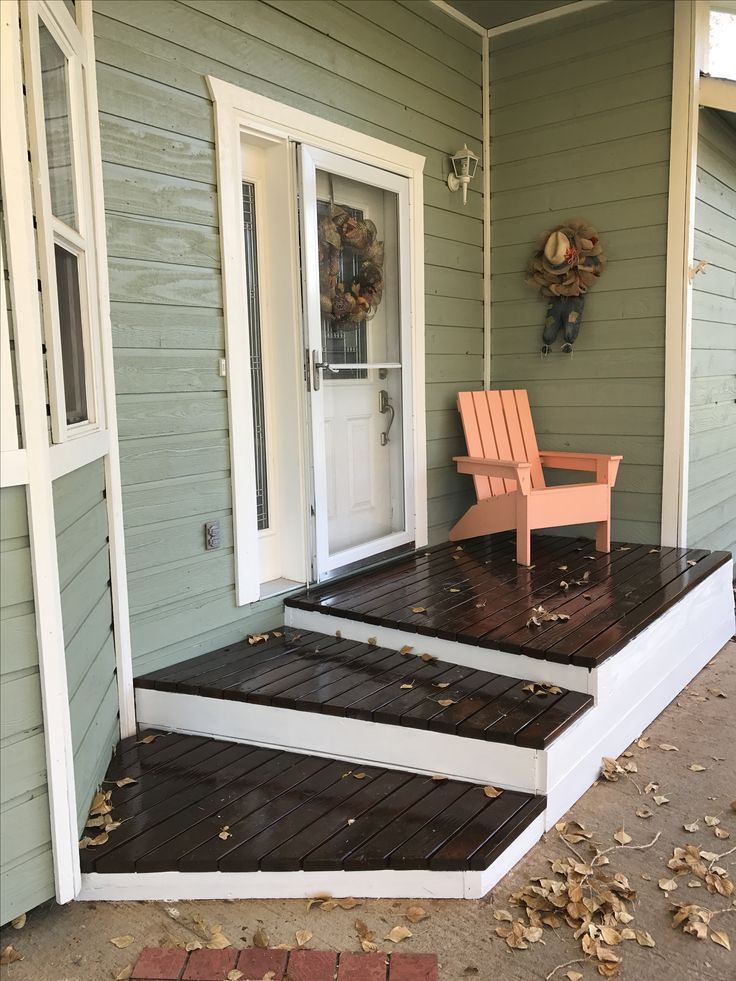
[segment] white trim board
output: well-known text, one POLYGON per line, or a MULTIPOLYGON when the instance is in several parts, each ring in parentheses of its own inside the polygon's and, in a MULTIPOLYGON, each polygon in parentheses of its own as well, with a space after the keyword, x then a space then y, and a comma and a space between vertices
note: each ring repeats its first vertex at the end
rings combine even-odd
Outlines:
POLYGON ((334 635, 339 629, 343 638, 366 643, 373 637, 378 646, 396 650, 409 643, 419 653, 428 653, 441 660, 522 680, 541 682, 551 682, 575 691, 597 695, 595 673, 584 666, 555 663, 543 660, 419 634, 395 628, 383 627, 315 611, 305 611, 286 605, 284 613, 286 625, 334 635))
POLYGON ((263 746, 360 763, 433 775, 440 773, 453 779, 488 784, 526 793, 544 793, 539 777, 548 767, 540 761, 546 752, 506 744, 484 741, 446 733, 226 699, 137 688, 136 697, 138 716, 141 726, 263 746))
POLYGON ((181 872, 104 874, 100 873, 84 873, 79 899, 85 901, 165 900, 280 898, 306 898, 325 894, 335 897, 388 898, 432 898, 477 899, 485 895, 526 853, 544 833, 544 815, 540 814, 485 871, 463 871, 401 870, 224 873, 220 872, 202 873, 181 872))

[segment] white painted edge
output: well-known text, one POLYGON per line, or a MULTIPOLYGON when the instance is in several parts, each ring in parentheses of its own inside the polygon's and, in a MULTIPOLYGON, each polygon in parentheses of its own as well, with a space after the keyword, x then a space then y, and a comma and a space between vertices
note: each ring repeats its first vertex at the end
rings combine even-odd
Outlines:
POLYGON ((712 108, 736 114, 736 81, 706 76, 700 78, 699 106, 712 108))
POLYGON ((0 454, 0 487, 18 486, 28 483, 29 476, 27 455, 25 449, 17 449, 15 450, 3 450, 0 454))
POLYGON ((539 751, 511 745, 487 742, 451 734, 362 720, 197 695, 140 688, 136 693, 138 717, 142 726, 252 744, 284 750, 431 775, 438 774, 464 781, 487 784, 527 793, 543 793, 538 776, 539 751))
POLYGON ((673 74, 667 232, 665 338, 665 397, 661 529, 662 545, 685 547, 687 541, 687 517, 688 505, 692 290, 689 273, 693 258, 700 72, 708 35, 708 4, 676 3, 674 9, 673 74))
POLYGON ((164 872, 160 873, 85 873, 82 877, 82 887, 78 899, 88 901, 159 900, 177 901, 199 899, 306 898, 324 894, 335 897, 384 898, 429 898, 480 899, 526 854, 544 832, 544 814, 540 814, 496 861, 484 871, 457 871, 405 870, 221 873, 164 872))
POLYGON ((0 460, 7 454, 16 454, 19 448, 18 433, 16 422, 16 395, 13 368, 13 356, 10 344, 10 331, 4 275, 5 262, 1 237, 0 240, 0 273, 3 277, 2 285, 0 289, 0 460))
POLYGON ((491 388, 492 329, 492 287, 491 283, 492 269, 491 186, 491 151, 490 128, 491 124, 490 85, 490 44, 487 33, 482 42, 482 88, 483 110, 482 130, 483 142, 483 273, 483 316, 484 338, 483 381, 485 391, 491 388))
POLYGON ((581 12, 588 9, 599 6, 612 0, 578 0, 578 2, 569 3, 567 6, 555 8, 488 29, 489 38, 498 37, 513 31, 560 18, 567 15, 581 12))
POLYGON ((43 334, 38 299, 36 258, 21 57, 18 2, 10 0, 0 5, 1 72, 0 109, 4 123, 1 159, 3 186, 13 190, 4 199, 11 302, 16 322, 22 326, 15 339, 22 422, 28 469, 27 502, 46 757, 52 851, 56 897, 61 904, 73 899, 79 888, 80 878, 73 755, 59 583, 46 410, 45 374, 42 353, 43 334))
POLYGON ((487 29, 448 3, 444 0, 431 0, 432 4, 447 15, 472 31, 477 34, 487 37, 487 29))
POLYGON ((50 445, 50 464, 52 481, 56 479, 99 459, 104 457, 110 452, 111 444, 111 437, 109 431, 102 430, 94 433, 76 438, 71 438, 61 443, 55 443, 50 445))
MULTIPOLYGON (((135 702, 126 559, 113 349, 109 288, 107 246, 96 74, 92 69, 86 73, 86 104, 91 186, 91 239, 96 267, 98 339, 100 352, 102 397, 106 426, 105 479, 115 651, 121 739, 136 733, 135 702)), ((77 5, 80 30, 87 49, 87 63, 95 66, 93 14, 92 0, 81 0, 77 5)))
POLYGON ((596 671, 577 665, 556 663, 523 655, 508 653, 414 633, 402 630, 369 624, 315 611, 305 611, 290 606, 285 604, 285 621, 288 626, 332 634, 339 631, 344 638, 364 643, 373 637, 379 646, 397 650, 406 644, 412 645, 418 653, 428 653, 448 662, 524 680, 553 683, 575 691, 597 695, 596 671))

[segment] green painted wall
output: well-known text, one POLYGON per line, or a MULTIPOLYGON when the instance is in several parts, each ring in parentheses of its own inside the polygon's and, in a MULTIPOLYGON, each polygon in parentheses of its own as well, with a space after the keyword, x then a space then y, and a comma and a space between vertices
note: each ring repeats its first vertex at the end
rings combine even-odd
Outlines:
POLYGON ((107 515, 104 493, 104 463, 99 460, 59 478, 53 483, 53 494, 68 688, 69 692, 78 820, 80 832, 87 816, 91 799, 103 778, 119 733, 115 655, 113 641, 107 515))
POLYGON ((95 32, 126 533, 135 671, 139 673, 211 649, 282 618, 280 600, 237 609, 234 602, 229 459, 224 380, 217 375, 217 361, 224 349, 212 108, 204 77, 207 73, 425 155, 427 406, 431 540, 440 540, 469 502, 470 483, 454 474, 449 458, 463 449, 454 401, 457 390, 482 385, 482 198, 479 179, 470 192, 467 207, 445 185, 449 154, 465 142, 480 154, 482 129, 480 40, 427 2, 299 2, 203 2, 94 0, 95 32), (208 517, 222 520, 223 549, 205 553, 203 525, 208 517))
POLYGON ((44 736, 25 491, 24 487, 7 487, 0 490, 0 769, 2 773, 0 800, 0 826, 2 830, 2 847, 0 859, 0 922, 4 923, 53 896, 54 890, 44 736))
POLYGON ((694 254, 695 262, 704 261, 708 266, 694 279, 692 311, 690 444, 688 515, 688 543, 693 546, 729 550, 736 554, 736 358, 736 115, 730 114, 729 123, 712 109, 703 109, 700 114, 697 165, 694 254))
POLYGON ((541 448, 622 453, 624 458, 613 499, 613 536, 636 541, 659 542, 663 443, 665 265, 673 27, 672 2, 645 2, 604 5, 502 36, 491 41, 492 381, 495 387, 528 387, 541 448), (539 354, 545 302, 524 283, 524 268, 538 237, 557 222, 580 216, 598 228, 609 264, 587 298, 582 329, 571 358, 557 351, 543 360, 539 354))

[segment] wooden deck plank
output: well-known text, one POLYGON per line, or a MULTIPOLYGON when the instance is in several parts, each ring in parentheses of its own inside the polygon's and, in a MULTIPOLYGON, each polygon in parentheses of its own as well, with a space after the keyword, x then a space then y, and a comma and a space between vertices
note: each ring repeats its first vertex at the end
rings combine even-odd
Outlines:
POLYGON ((498 833, 509 820, 522 809, 528 801, 528 795, 512 791, 504 791, 498 798, 490 799, 484 809, 431 855, 428 865, 430 869, 447 871, 456 868, 459 862, 468 861, 481 848, 498 833))

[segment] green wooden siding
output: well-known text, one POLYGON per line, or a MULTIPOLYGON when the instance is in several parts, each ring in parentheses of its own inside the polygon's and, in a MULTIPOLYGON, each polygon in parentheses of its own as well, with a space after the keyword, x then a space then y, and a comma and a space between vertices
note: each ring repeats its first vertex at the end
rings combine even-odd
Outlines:
POLYGON ((0 869, 0 903, 2 924, 52 897, 54 890, 45 748, 25 488, 19 486, 0 489, 0 766, 2 777, 0 803, 0 824, 2 828, 2 853, 0 869))
POLYGON ((614 537, 639 541, 659 542, 663 443, 666 233, 673 27, 672 3, 658 0, 633 4, 607 4, 491 39, 491 156, 492 320, 491 367, 493 387, 528 387, 540 446, 545 449, 622 453, 624 457, 612 503, 614 537), (560 339, 547 359, 539 357, 545 302, 524 283, 524 268, 539 236, 566 218, 585 218, 598 229, 609 263, 587 298, 582 327, 572 358, 559 353, 560 339))
POLYGON ((224 347, 213 115, 204 75, 209 74, 426 156, 425 177, 427 397, 429 516, 431 540, 440 541, 470 501, 470 482, 454 474, 449 458, 464 449, 454 404, 457 388, 479 388, 482 383, 482 186, 479 178, 471 188, 467 206, 445 186, 449 155, 465 142, 480 154, 482 133, 481 51, 479 38, 426 2, 326 2, 290 0, 224 2, 151 0, 143 4, 95 0, 95 33, 124 502, 135 673, 213 649, 256 627, 264 629, 281 619, 281 602, 275 599, 243 608, 235 606, 226 386, 217 369, 224 347), (221 518, 224 546, 217 552, 204 551, 203 523, 210 518, 221 518))
POLYGON ((107 514, 104 492, 104 463, 100 459, 59 478, 53 483, 53 492, 65 651, 70 707, 78 821, 81 832, 91 799, 103 778, 113 747, 119 736, 117 683, 112 624, 107 514))
POLYGON ((736 348, 736 115, 732 114, 727 119, 710 109, 702 109, 700 115, 697 166, 694 251, 695 262, 704 261, 708 265, 694 279, 692 310, 690 439, 689 463, 688 543, 693 546, 730 550, 736 555, 736 348))

